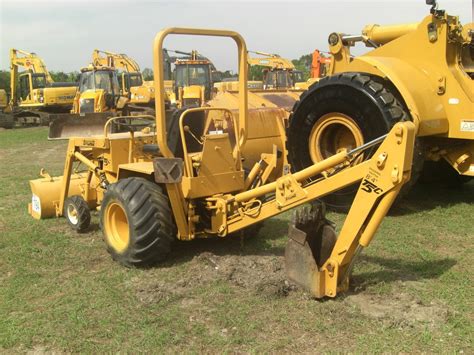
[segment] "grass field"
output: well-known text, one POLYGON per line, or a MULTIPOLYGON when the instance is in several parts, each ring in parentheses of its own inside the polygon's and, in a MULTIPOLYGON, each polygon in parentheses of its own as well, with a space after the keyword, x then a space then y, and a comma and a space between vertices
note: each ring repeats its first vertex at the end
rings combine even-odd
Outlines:
MULTIPOLYGON (((41 167, 46 167, 51 174, 60 174, 65 151, 65 142, 46 142, 46 127, 0 131, 0 351, 129 352, 161 351, 174 352, 340 352, 422 352, 473 353, 474 182, 457 189, 449 189, 439 185, 418 185, 402 204, 385 219, 373 243, 360 257, 355 268, 350 292, 333 300, 315 301, 285 281, 282 256, 286 240, 288 214, 267 222, 258 237, 242 244, 236 239, 176 243, 168 262, 150 270, 126 269, 113 262, 105 250, 95 215, 91 233, 79 235, 69 230, 64 219, 35 221, 26 213, 30 196, 28 180, 36 177, 41 167)), ((331 219, 341 223, 343 215, 331 214, 331 219)))

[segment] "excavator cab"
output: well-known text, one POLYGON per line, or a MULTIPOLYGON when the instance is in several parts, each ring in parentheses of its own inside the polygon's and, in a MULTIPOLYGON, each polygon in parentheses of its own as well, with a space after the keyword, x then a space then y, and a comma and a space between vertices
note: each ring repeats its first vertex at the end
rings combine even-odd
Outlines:
POLYGON ((264 72, 263 85, 264 89, 287 89, 293 87, 293 80, 290 71, 286 70, 277 69, 275 70, 265 70, 264 72))
POLYGON ((123 72, 118 75, 118 78, 119 86, 124 94, 129 95, 132 87, 139 87, 143 86, 143 81, 142 74, 139 72, 123 72))
MULTIPOLYGON (((37 73, 25 72, 19 75, 19 84, 18 88, 19 92, 19 96, 22 102, 28 101, 32 99, 31 95, 35 89, 44 89, 47 85, 46 77, 44 73, 37 73)), ((38 99, 39 102, 42 102, 42 95, 38 99)))
POLYGON ((299 70, 292 70, 290 74, 293 84, 300 82, 304 82, 305 81, 303 72, 299 70))
POLYGON ((298 70, 273 69, 264 71, 264 77, 263 81, 264 89, 289 89, 294 88, 296 83, 305 82, 304 76, 302 71, 298 70))

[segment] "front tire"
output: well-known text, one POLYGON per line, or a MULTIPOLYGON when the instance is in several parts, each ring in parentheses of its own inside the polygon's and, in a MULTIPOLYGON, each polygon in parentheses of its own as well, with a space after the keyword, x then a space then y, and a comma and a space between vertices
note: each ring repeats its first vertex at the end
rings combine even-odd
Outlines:
POLYGON ((107 249, 113 259, 128 267, 147 267, 164 260, 169 252, 176 233, 168 198, 158 185, 145 179, 137 177, 133 177, 121 180, 109 186, 101 205, 101 226, 107 249))
MULTIPOLYGON (((344 73, 324 78, 309 88, 295 105, 288 130, 288 158, 294 171, 298 171, 327 158, 345 149, 351 150, 385 134, 392 128, 395 123, 409 119, 409 115, 404 107, 387 85, 383 81, 362 73, 344 73)), ((329 209, 345 212, 349 209, 358 187, 358 183, 335 192, 323 198, 329 209)), ((367 159, 371 157, 366 154, 360 159, 367 159)))
POLYGON ((63 214, 67 221, 70 227, 74 230, 79 233, 83 233, 89 228, 91 220, 91 215, 89 207, 87 203, 81 196, 75 195, 67 198, 64 203, 64 207, 63 214))

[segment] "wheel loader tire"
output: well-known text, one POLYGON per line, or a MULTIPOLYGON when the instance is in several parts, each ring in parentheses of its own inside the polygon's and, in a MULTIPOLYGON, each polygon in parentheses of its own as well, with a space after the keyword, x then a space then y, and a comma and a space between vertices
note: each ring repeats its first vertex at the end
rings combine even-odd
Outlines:
POLYGON ((101 205, 100 223, 107 248, 113 259, 128 267, 146 267, 151 266, 165 259, 171 248, 171 244, 175 238, 176 232, 169 201, 158 185, 143 178, 133 177, 121 180, 109 186, 101 205))
POLYGON ((79 233, 86 231, 90 225, 91 220, 91 216, 89 207, 86 201, 80 196, 70 196, 65 200, 63 214, 71 228, 79 233))
MULTIPOLYGON (((288 155, 289 161, 294 171, 299 171, 338 152, 343 148, 350 149, 379 137, 387 133, 395 123, 410 119, 408 112, 397 97, 383 81, 362 73, 344 73, 323 78, 303 93, 293 109, 288 130, 288 155)), ((357 191, 358 184, 355 184, 322 198, 329 209, 338 211, 347 212, 357 191)), ((418 173, 413 172, 412 177, 414 182, 418 173)), ((364 159, 370 158, 364 154, 364 159)))

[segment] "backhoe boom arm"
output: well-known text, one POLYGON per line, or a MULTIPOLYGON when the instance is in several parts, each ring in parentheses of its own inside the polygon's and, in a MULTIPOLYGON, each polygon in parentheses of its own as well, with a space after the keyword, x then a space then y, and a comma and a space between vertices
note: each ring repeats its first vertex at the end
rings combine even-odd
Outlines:
MULTIPOLYGON (((335 297, 338 291, 347 288, 349 271, 358 249, 368 246, 379 226, 402 187, 410 178, 415 137, 415 125, 411 122, 400 122, 393 127, 371 158, 353 166, 349 166, 327 177, 308 182, 309 179, 319 175, 323 172, 349 164, 356 158, 361 151, 360 147, 350 152, 342 152, 296 173, 282 176, 275 182, 236 195, 228 203, 237 203, 244 206, 262 195, 274 192, 275 196, 272 200, 254 208, 234 216, 228 216, 222 229, 226 229, 229 234, 303 204, 310 202, 355 183, 361 181, 358 191, 331 254, 323 265, 315 266, 311 252, 306 260, 303 251, 291 252, 301 244, 301 237, 297 241, 290 239, 287 249, 287 266, 289 277, 307 289, 316 297, 335 297), (288 267, 289 257, 295 265, 288 267)), ((368 145, 382 141, 378 138, 378 142, 369 142, 368 145)), ((310 244, 308 240, 303 243, 310 244)))

